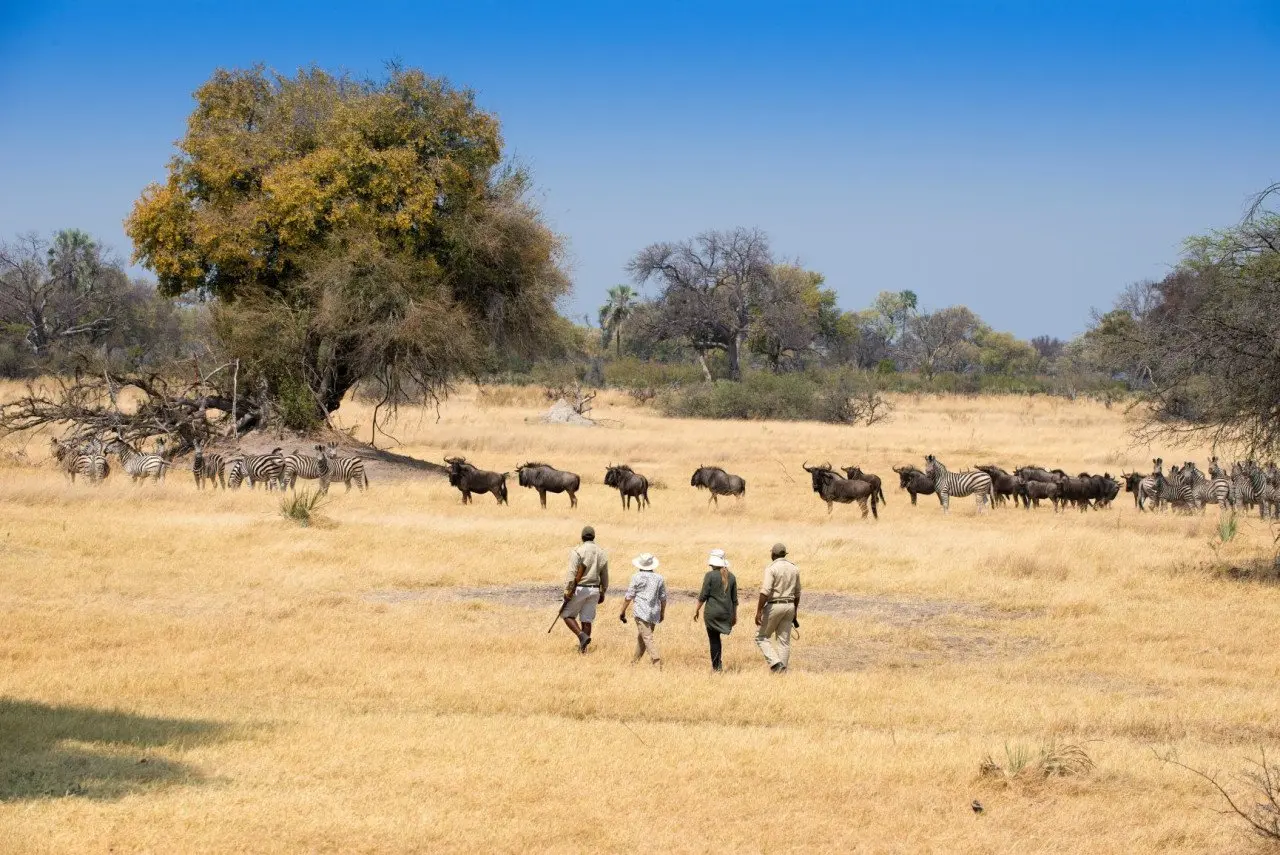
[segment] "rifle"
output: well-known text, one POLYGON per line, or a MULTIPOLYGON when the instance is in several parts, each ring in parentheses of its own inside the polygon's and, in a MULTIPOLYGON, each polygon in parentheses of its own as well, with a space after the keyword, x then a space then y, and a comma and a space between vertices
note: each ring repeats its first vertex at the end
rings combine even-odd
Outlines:
POLYGON ((564 599, 546 633, 550 634, 561 618, 565 608, 571 600, 585 572, 585 565, 579 557, 579 562, 568 598, 564 599))

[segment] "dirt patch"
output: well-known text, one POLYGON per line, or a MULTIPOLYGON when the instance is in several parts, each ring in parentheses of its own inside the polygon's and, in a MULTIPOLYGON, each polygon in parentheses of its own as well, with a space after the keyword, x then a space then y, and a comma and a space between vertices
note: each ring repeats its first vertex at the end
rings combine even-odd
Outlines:
MULTIPOLYGON (((873 667, 922 667, 944 661, 992 660, 1026 655, 1041 645, 1038 640, 1001 631, 991 623, 1006 623, 1034 616, 1033 612, 1006 612, 967 602, 830 593, 809 593, 804 596, 800 619, 813 614, 862 624, 880 637, 844 639, 837 643, 813 637, 803 625, 796 640, 797 650, 802 649, 806 671, 855 671, 873 667), (897 632, 893 640, 883 639, 885 627, 897 632)), ((362 595, 365 601, 386 604, 399 604, 422 601, 437 602, 483 601, 507 607, 545 610, 556 602, 560 588, 545 583, 504 586, 374 590, 362 595)), ((691 605, 697 594, 691 590, 672 590, 671 600, 691 605)), ((752 607, 744 600, 744 613, 752 607)))

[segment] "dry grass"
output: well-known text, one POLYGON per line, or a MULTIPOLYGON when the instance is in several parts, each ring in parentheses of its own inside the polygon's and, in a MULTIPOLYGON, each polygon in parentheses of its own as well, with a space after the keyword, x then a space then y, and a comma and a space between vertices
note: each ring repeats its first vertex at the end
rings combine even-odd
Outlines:
MULTIPOLYGON (((944 519, 931 496, 912 509, 889 468, 934 452, 954 468, 990 461, 1095 470, 1148 466, 1152 449, 1128 449, 1121 414, 1092 404, 1030 399, 900 399, 894 422, 869 428, 666 421, 619 395, 598 399, 595 414, 622 427, 594 429, 529 424, 546 402, 491 389, 482 402, 466 390, 436 413, 406 412, 392 430, 409 454, 435 459, 457 452, 493 469, 541 458, 583 474, 580 509, 553 495, 547 512, 513 482, 510 508, 482 496, 469 508, 440 480, 375 481, 369 494, 331 490, 325 525, 302 528, 280 517, 278 496, 196 492, 184 470, 159 488, 69 486, 49 467, 23 466, 11 438, 0 451, 0 834, 5 852, 789 851, 984 852, 1205 852, 1239 848, 1242 841, 1198 781, 1171 773, 1150 747, 1172 748, 1194 766, 1236 768, 1238 757, 1277 742, 1275 617, 1280 587, 1237 583, 1209 568, 1216 517, 1139 516, 1123 494, 1114 511, 1084 515, 1004 510, 979 518, 965 499, 944 519), (713 677, 687 595, 676 598, 661 629, 665 670, 629 667, 633 628, 616 622, 617 594, 604 605, 591 655, 579 657, 567 632, 544 633, 556 606, 548 592, 585 521, 615 555, 615 586, 624 584, 629 556, 656 551, 673 590, 695 590, 707 548, 725 547, 749 593, 775 539, 789 543, 812 593, 788 677, 768 675, 744 624, 727 642, 727 674, 713 677), (975 771, 994 745, 1087 745, 1093 772, 993 791, 975 771), (862 465, 885 476, 889 502, 875 524, 842 507, 830 519, 799 468, 803 459, 862 465), (601 481, 608 462, 628 462, 658 482, 650 512, 626 514, 601 481), (747 500, 711 509, 687 481, 698 463, 721 463, 749 479, 747 500), (980 794, 987 811, 975 817, 968 804, 980 794)), ((1244 519, 1219 561, 1239 561, 1270 547, 1272 535, 1255 519, 1244 519)), ((367 434, 369 409, 349 404, 340 419, 367 434)), ((27 443, 30 459, 43 459, 45 437, 27 443)))

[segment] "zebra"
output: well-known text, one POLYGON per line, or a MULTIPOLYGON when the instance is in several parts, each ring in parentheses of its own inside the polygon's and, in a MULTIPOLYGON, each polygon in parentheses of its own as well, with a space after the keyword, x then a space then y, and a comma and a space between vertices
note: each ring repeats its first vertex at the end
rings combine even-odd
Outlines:
POLYGON ((158 482, 163 482, 170 463, 158 455, 139 452, 118 436, 105 447, 105 453, 115 453, 119 459, 122 467, 130 476, 133 483, 150 478, 158 482))
POLYGON ((1232 504, 1237 510, 1248 511, 1257 503, 1257 499, 1252 481, 1243 464, 1237 462, 1233 464, 1231 475, 1232 495, 1232 504))
POLYGON ((192 469, 197 489, 203 489, 206 478, 214 488, 220 486, 226 489, 225 462, 223 456, 217 453, 204 451, 204 443, 198 439, 193 441, 194 453, 192 469))
POLYGON ((227 461, 225 466, 226 476, 226 489, 238 490, 246 477, 244 460, 241 456, 227 461))
POLYGON ((1254 499, 1258 503, 1261 519, 1267 519, 1269 509, 1272 519, 1280 518, 1280 489, 1273 485, 1268 476, 1268 472, 1255 463, 1249 462, 1247 470, 1247 476, 1251 486, 1254 499))
POLYGON ((301 454, 295 449, 292 454, 284 458, 282 467, 281 484, 293 490, 299 477, 311 480, 320 479, 320 493, 327 493, 329 482, 329 453, 325 446, 317 444, 313 447, 319 454, 319 458, 301 454))
POLYGON ((251 490, 260 482, 266 483, 268 489, 273 489, 277 486, 283 487, 283 459, 280 447, 276 447, 270 453, 261 455, 251 455, 243 457, 243 467, 245 477, 251 490))
POLYGON ((1143 499, 1142 506, 1145 510, 1145 502, 1150 501, 1154 510, 1160 510, 1165 503, 1172 507, 1180 507, 1186 509, 1192 508, 1192 487, 1184 473, 1176 466, 1171 466, 1170 477, 1163 475, 1163 458, 1153 459, 1154 466, 1152 474, 1139 483, 1140 494, 1143 499))
POLYGON ((1193 461, 1187 461, 1182 471, 1190 483, 1192 491, 1192 505, 1203 512, 1209 503, 1217 503, 1222 510, 1229 506, 1230 484, 1224 477, 1216 457, 1211 460, 1210 469, 1211 473, 1215 473, 1211 481, 1206 478, 1193 461))
POLYGON ((1169 475, 1164 481, 1161 493, 1161 498, 1169 502, 1172 506, 1189 512, 1197 507, 1193 475, 1188 471, 1186 466, 1180 468, 1176 465, 1171 465, 1169 475))
POLYGON ((75 448, 70 443, 51 438, 51 451, 55 459, 62 467, 73 485, 77 475, 83 475, 93 483, 99 483, 109 475, 110 467, 102 453, 100 445, 96 440, 81 448, 75 448))
POLYGON ((329 461, 329 482, 343 481, 349 493, 353 482, 362 491, 368 488, 369 484, 364 465, 364 461, 359 457, 337 456, 337 443, 331 442, 327 445, 326 453, 329 461))
POLYGON ((991 508, 993 504, 993 484, 990 475, 981 471, 964 471, 957 473, 950 473, 942 463, 933 455, 927 455, 926 460, 926 474, 934 480, 936 491, 945 513, 949 513, 949 500, 951 496, 963 497, 974 494, 979 513, 985 507, 991 508))

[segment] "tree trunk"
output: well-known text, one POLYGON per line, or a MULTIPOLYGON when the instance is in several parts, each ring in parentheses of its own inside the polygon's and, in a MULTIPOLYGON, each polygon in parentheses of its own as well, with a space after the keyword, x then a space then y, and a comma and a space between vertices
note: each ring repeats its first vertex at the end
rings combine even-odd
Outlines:
POLYGON ((616 332, 616 349, 617 357, 621 359, 621 330, 619 326, 616 332))
POLYGON ((729 376, 732 381, 740 381, 742 377, 740 362, 741 340, 742 336, 739 334, 734 336, 726 350, 728 365, 729 376))
POLYGON ((704 375, 704 379, 708 382, 712 382, 712 376, 706 361, 706 353, 703 351, 697 351, 697 361, 704 375))

